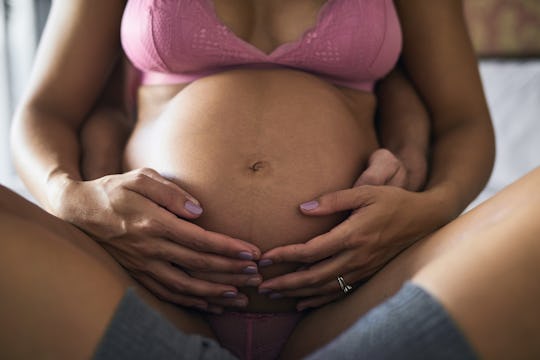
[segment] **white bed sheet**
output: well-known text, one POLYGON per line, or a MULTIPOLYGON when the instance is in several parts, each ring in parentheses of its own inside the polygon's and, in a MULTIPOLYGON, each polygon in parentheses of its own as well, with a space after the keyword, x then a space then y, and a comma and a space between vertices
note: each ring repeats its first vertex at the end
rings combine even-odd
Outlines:
POLYGON ((480 63, 480 70, 488 103, 491 113, 496 135, 497 156, 493 173, 489 182, 484 190, 473 203, 471 207, 476 205, 490 197, 504 187, 534 168, 540 166, 540 58, 535 60, 517 61, 502 60, 504 61, 485 60, 480 63))

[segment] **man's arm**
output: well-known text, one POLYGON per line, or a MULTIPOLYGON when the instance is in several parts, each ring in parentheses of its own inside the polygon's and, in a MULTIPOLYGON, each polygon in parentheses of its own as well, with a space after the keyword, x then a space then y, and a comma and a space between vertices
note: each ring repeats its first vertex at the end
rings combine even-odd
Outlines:
POLYGON ((81 151, 81 170, 83 179, 91 180, 112 174, 122 173, 122 159, 125 143, 132 130, 134 121, 131 109, 133 99, 129 98, 128 83, 129 72, 133 70, 126 59, 122 57, 118 61, 112 74, 108 80, 106 87, 89 115, 84 121, 80 131, 81 151))
POLYGON ((404 72, 399 63, 394 70, 377 84, 376 93, 378 99, 377 118, 377 131, 380 143, 383 148, 387 149, 401 161, 406 171, 406 181, 404 185, 407 189, 416 191, 421 190, 426 180, 428 169, 431 125, 429 115, 422 100, 411 82, 404 72))

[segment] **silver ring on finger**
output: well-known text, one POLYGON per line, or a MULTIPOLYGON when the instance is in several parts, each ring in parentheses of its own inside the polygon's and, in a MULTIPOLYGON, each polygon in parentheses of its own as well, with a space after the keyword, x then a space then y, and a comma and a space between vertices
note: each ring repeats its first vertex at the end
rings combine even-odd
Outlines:
POLYGON ((353 290, 353 287, 347 284, 344 280, 343 276, 338 276, 337 279, 339 285, 344 294, 347 295, 353 290))

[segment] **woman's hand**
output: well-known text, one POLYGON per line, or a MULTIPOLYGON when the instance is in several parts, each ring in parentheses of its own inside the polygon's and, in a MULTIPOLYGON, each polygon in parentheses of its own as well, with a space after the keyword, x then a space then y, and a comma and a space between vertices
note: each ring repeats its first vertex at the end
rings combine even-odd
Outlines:
POLYGON ((422 235, 430 231, 433 225, 426 220, 426 209, 433 209, 433 204, 429 204, 429 194, 412 192, 393 186, 372 186, 366 185, 327 194, 300 206, 302 213, 309 216, 322 216, 342 211, 353 210, 348 218, 329 232, 318 236, 302 244, 296 244, 275 248, 262 255, 260 265, 287 262, 301 262, 308 265, 299 271, 274 278, 260 284, 259 290, 264 293, 271 291, 275 297, 297 297, 304 298, 297 305, 298 309, 321 306, 344 295, 337 280, 337 276, 342 276, 347 284, 354 285, 372 275, 400 252, 410 245, 422 235))
POLYGON ((91 235, 136 279, 161 299, 185 306, 216 312, 220 312, 223 306, 245 306, 248 298, 230 284, 244 285, 261 281, 255 261, 260 255, 260 250, 252 244, 220 234, 207 231, 184 219, 196 219, 203 211, 196 199, 172 182, 150 169, 139 169, 120 175, 110 175, 91 181, 71 182, 63 193, 60 217, 73 223, 91 235), (188 276, 189 272, 201 274, 201 278, 217 278, 217 281, 208 281, 188 276))

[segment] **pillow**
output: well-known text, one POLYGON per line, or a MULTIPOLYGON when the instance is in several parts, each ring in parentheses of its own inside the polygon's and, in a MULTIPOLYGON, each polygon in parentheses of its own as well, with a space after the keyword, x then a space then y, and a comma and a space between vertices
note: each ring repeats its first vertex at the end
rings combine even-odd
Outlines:
POLYGON ((465 12, 474 45, 479 56, 497 56, 508 57, 523 56, 527 57, 534 56, 540 56, 540 0, 464 0, 465 12))

